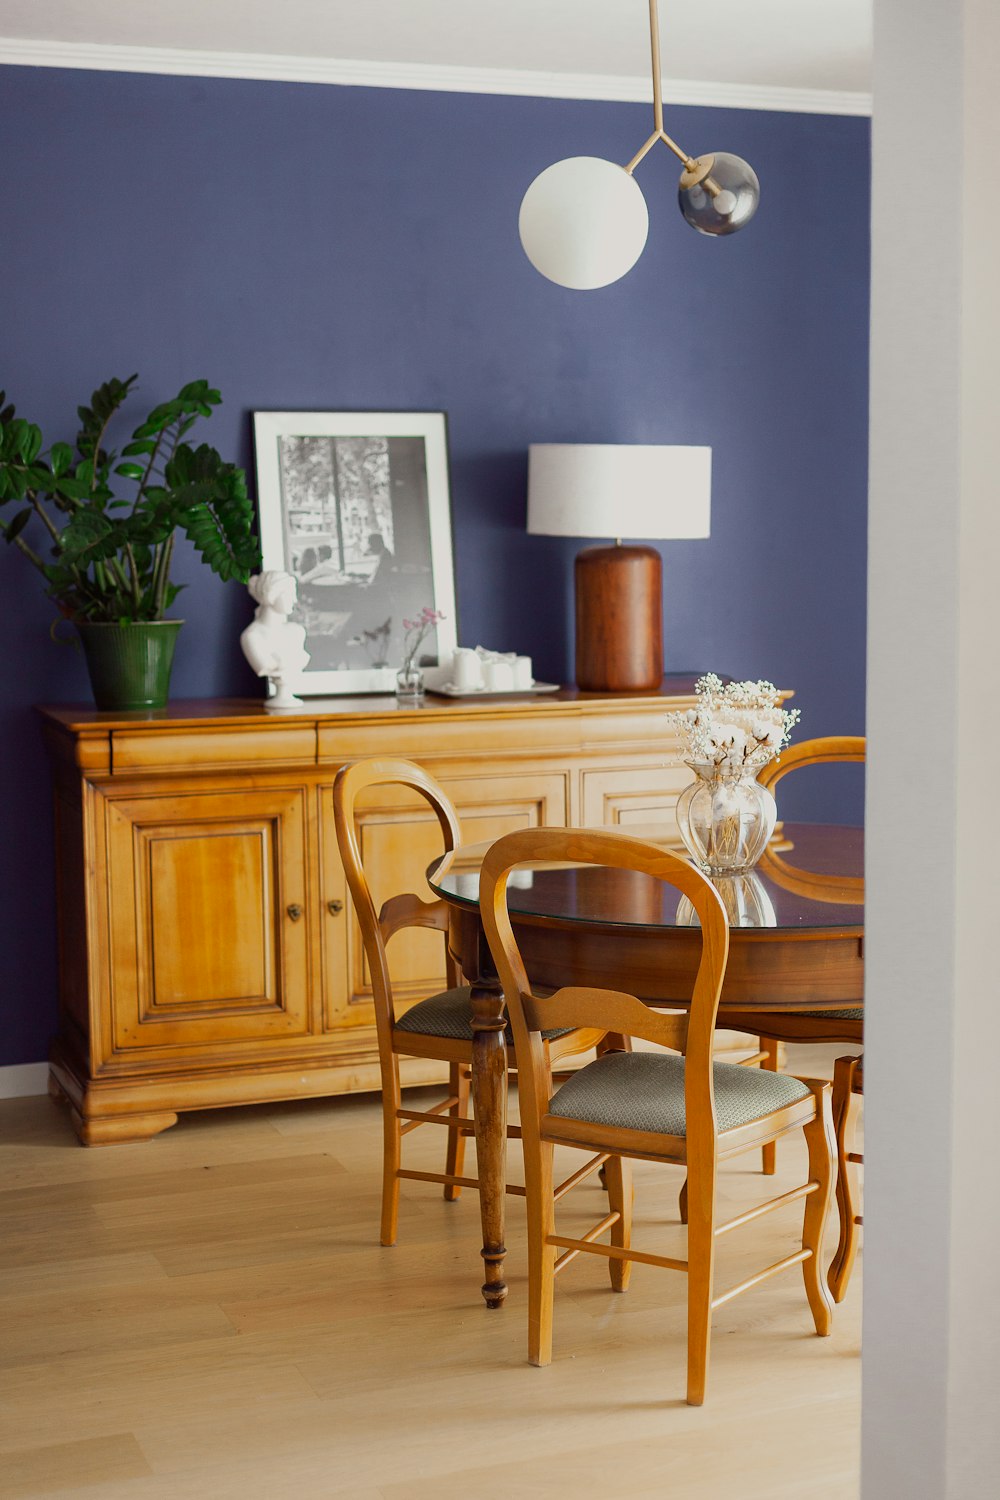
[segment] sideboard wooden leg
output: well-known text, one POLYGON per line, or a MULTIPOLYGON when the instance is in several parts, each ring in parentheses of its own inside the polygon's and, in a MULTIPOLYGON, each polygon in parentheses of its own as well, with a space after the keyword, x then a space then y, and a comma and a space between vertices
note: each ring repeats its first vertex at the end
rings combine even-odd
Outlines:
POLYGON ((480 974, 471 991, 473 1042, 472 1089, 476 1137, 485 1276, 482 1293, 488 1308, 501 1308, 507 1294, 507 1286, 503 1278, 506 1180, 507 1097, 507 1050, 505 1038, 506 1017, 503 997, 487 951, 481 954, 480 974))
POLYGON ((83 1117, 75 1106, 71 1106, 71 1118, 82 1145, 89 1147, 147 1141, 177 1123, 177 1114, 169 1111, 83 1117))

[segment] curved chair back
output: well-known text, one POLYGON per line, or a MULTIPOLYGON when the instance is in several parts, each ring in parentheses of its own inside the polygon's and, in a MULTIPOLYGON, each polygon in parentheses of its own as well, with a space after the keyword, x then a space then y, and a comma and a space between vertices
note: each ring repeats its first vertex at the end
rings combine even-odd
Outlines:
POLYGON ((729 946, 729 929, 725 908, 716 890, 690 863, 664 850, 615 831, 541 828, 518 831, 500 838, 490 849, 481 867, 480 906, 483 924, 504 992, 518 1058, 523 1130, 535 1131, 549 1104, 551 1085, 540 1032, 558 1027, 591 1028, 676 1046, 675 1022, 631 994, 600 988, 569 986, 545 997, 532 993, 507 910, 507 886, 511 871, 522 863, 571 863, 639 871, 665 882, 687 897, 698 915, 703 944, 688 1019, 685 1084, 689 1145, 714 1139, 715 1123, 712 1065, 712 1041, 729 946))
MULTIPOLYGON (((362 935, 363 948, 370 968, 379 1048, 384 1059, 391 1050, 391 1036, 395 1017, 386 951, 387 940, 403 927, 423 927, 447 932, 448 914, 444 901, 425 901, 415 894, 394 895, 377 911, 363 864, 358 832, 356 810, 359 799, 374 788, 395 785, 417 792, 434 810, 444 839, 444 852, 449 852, 460 843, 460 825, 456 811, 443 790, 429 774, 411 761, 387 759, 368 759, 348 764, 338 772, 333 786, 334 817, 338 846, 362 935)), ((449 974, 449 983, 457 982, 457 976, 449 974)))
POLYGON ((809 766, 831 763, 864 762, 866 757, 866 739, 862 736, 828 736, 800 742, 783 750, 779 758, 768 763, 757 775, 758 783, 770 789, 789 772, 809 766))
MULTIPOLYGON (((788 773, 811 766, 834 763, 864 763, 866 758, 866 739, 861 736, 827 736, 801 742, 782 751, 780 759, 772 761, 758 773, 758 783, 771 789, 788 773)), ((787 861, 779 854, 766 850, 761 863, 760 869, 778 885, 797 893, 839 904, 857 904, 864 899, 864 877, 838 877, 832 881, 829 874, 806 870, 787 861)))

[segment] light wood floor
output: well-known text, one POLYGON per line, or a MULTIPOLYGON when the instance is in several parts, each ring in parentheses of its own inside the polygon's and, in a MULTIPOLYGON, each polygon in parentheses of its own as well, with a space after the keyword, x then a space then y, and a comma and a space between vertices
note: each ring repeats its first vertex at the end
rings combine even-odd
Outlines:
MULTIPOLYGON (((555 1360, 546 1371, 526 1365, 523 1205, 509 1199, 507 1307, 488 1313, 479 1299, 478 1214, 474 1193, 449 1206, 431 1185, 403 1184, 400 1244, 390 1251, 377 1245, 380 1146, 377 1104, 357 1098, 190 1115, 151 1144, 82 1150, 61 1108, 41 1098, 0 1102, 0 1496, 121 1500, 490 1500, 572 1496, 576 1500, 731 1497, 735 1500, 845 1500, 857 1494, 859 1390, 860 1270, 837 1314, 832 1339, 816 1339, 797 1271, 786 1273, 716 1312, 708 1402, 698 1411, 684 1405, 684 1276, 637 1264, 627 1296, 611 1293, 604 1262, 581 1256, 557 1284, 555 1360)), ((636 1244, 682 1254, 676 1207, 680 1171, 637 1163, 636 1244)), ((720 1287, 792 1249, 798 1204, 724 1238, 720 1248, 720 1287)), ((721 1172, 723 1204, 736 1210, 763 1195, 757 1157, 746 1157, 721 1172)), ((564 1203, 563 1224, 580 1226, 604 1213, 602 1190, 592 1181, 564 1203)), ((445 1134, 427 1129, 406 1138, 412 1165, 438 1162, 445 1134)), ((790 1070, 829 1075, 836 1049, 791 1048, 790 1070)), ((797 1142, 780 1144, 778 1185, 802 1180, 805 1157, 797 1142)))

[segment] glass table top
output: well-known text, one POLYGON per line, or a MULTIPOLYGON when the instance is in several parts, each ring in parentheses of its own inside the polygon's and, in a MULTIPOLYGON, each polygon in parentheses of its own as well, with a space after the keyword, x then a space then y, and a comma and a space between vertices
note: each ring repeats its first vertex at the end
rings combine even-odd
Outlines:
MULTIPOLYGON (((844 932, 863 931, 863 829, 825 824, 787 823, 780 825, 753 874, 712 880, 727 910, 732 928, 764 928, 795 931, 839 929, 844 932)), ((548 866, 541 868, 525 865, 512 871, 507 894, 510 912, 531 918, 641 928, 697 926, 697 918, 687 899, 673 887, 643 873, 597 866, 548 866)), ((478 907, 479 868, 491 841, 461 847, 432 864, 427 880, 434 892, 455 904, 478 907)), ((684 856, 674 824, 630 825, 621 832, 684 856)))

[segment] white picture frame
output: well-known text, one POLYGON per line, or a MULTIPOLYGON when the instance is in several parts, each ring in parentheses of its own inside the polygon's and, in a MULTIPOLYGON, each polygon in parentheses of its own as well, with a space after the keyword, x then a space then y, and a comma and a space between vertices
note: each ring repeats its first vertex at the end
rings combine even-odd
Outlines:
POLYGON ((446 416, 445 412, 314 412, 256 411, 253 416, 262 566, 292 573, 298 584, 298 602, 293 618, 304 626, 311 662, 296 684, 298 694, 327 695, 394 692, 403 656, 404 623, 429 606, 445 616, 422 644, 417 663, 431 667, 450 660, 457 643, 457 632, 446 416))

